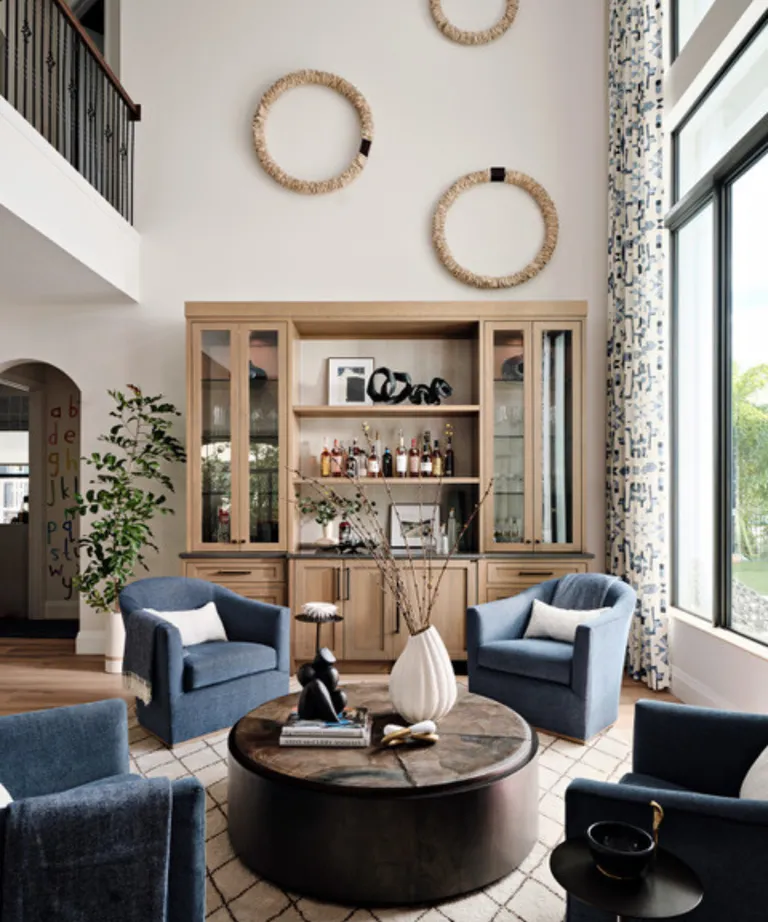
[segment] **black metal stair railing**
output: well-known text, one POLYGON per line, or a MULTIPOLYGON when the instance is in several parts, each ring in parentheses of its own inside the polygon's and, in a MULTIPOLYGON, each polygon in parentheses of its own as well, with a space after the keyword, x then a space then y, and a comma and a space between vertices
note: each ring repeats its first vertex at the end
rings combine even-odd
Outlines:
POLYGON ((0 93, 124 217, 130 223, 133 219, 134 127, 141 116, 141 109, 131 99, 103 58, 96 46, 63 0, 4 0, 4 15, 0 14, 0 93))

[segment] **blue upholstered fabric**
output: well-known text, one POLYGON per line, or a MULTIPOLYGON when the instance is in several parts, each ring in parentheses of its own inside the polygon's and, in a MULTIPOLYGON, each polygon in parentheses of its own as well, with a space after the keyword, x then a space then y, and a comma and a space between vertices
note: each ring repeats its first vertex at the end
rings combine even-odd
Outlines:
POLYGON ((542 639, 521 640, 497 641, 485 644, 479 648, 478 659, 479 665, 485 668, 569 686, 571 682, 571 669, 574 649, 571 644, 542 639))
POLYGON ((629 772, 620 778, 620 783, 637 787, 643 787, 663 790, 684 791, 688 789, 672 782, 652 776, 639 773, 629 772))
MULTIPOLYGON (((126 707, 124 701, 113 700, 71 707, 0 717, 0 778, 15 799, 51 794, 81 787, 86 790, 97 785, 111 785, 122 781, 143 782, 138 776, 128 774, 129 760, 126 707)), ((203 922, 205 915, 205 790, 196 778, 184 778, 172 783, 171 839, 168 885, 168 922, 203 922)), ((0 843, 4 842, 5 811, 0 811, 0 843)), ((3 860, 4 849, 0 847, 0 889, 4 876, 3 860)), ((4 921, 0 909, 0 922, 4 921)))
MULTIPOLYGON (((131 631, 132 621, 149 617, 143 609, 152 608, 158 611, 188 610, 198 608, 210 601, 215 602, 230 642, 220 647, 250 645, 272 648, 275 661, 273 666, 203 686, 192 675, 213 674, 213 663, 204 666, 201 662, 188 674, 179 630, 166 622, 155 626, 151 702, 146 705, 137 700, 137 714, 142 725, 171 745, 230 726, 248 711, 269 700, 288 693, 290 658, 289 640, 290 624, 290 609, 247 599, 223 587, 202 580, 177 577, 163 577, 140 580, 127 586, 120 595, 120 602, 127 633, 131 631)), ((226 668, 223 661, 216 668, 222 676, 226 668)))
MULTIPOLYGON (((588 574, 589 584, 585 598, 605 588, 602 606, 609 610, 591 622, 578 626, 572 650, 568 680, 563 682, 565 653, 554 664, 552 648, 530 647, 531 654, 525 658, 516 652, 526 644, 548 644, 554 642, 523 638, 535 598, 551 604, 556 594, 559 580, 550 580, 510 598, 470 608, 467 612, 467 642, 469 690, 497 700, 517 711, 537 728, 579 739, 588 739, 616 720, 625 658, 627 637, 636 599, 632 588, 612 577, 588 574), (544 660, 538 668, 530 663, 539 653, 544 660), (504 650, 508 651, 510 657, 504 662, 504 650), (505 648, 499 644, 514 641, 505 648)), ((571 599, 578 595, 574 582, 581 574, 569 579, 571 599)))
MULTIPOLYGON (((765 873, 766 843, 768 839, 768 801, 739 800, 738 788, 751 763, 768 744, 768 716, 732 713, 672 704, 642 701, 636 705, 634 735, 632 783, 613 784, 583 780, 573 781, 566 791, 566 837, 582 836, 590 824, 598 820, 621 820, 651 829, 650 799, 658 801, 666 812, 660 835, 663 846, 679 856, 695 870, 704 885, 704 899, 698 908, 684 918, 693 922, 764 922, 768 900, 768 877, 765 873), (643 777, 654 785, 638 786, 638 780, 643 777)), ((610 918, 572 899, 568 903, 568 922, 602 922, 610 918)))
POLYGON ((551 604, 555 607, 572 610, 588 611, 603 608, 608 590, 617 577, 597 573, 567 574, 559 579, 551 604))
POLYGON ((7 807, 2 915, 4 922, 48 922, 52 917, 63 922, 100 922, 107 914, 111 922, 166 922, 172 800, 170 780, 159 777, 136 785, 128 782, 20 799, 7 807))
POLYGON ((236 642, 227 643, 219 642, 195 644, 184 648, 183 667, 183 687, 186 692, 244 676, 276 669, 277 661, 276 650, 263 644, 236 642))

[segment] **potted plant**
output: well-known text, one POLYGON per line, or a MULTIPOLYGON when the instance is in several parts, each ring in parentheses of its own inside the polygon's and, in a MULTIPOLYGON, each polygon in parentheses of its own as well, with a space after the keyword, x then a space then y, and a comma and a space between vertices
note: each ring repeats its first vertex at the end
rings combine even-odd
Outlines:
POLYGON ((316 542, 319 546, 335 546, 338 542, 333 533, 333 523, 336 518, 349 518, 360 510, 361 504, 360 499, 350 499, 337 496, 333 499, 323 496, 317 499, 311 497, 299 496, 297 502, 300 511, 304 516, 313 518, 315 522, 323 527, 323 537, 316 542))
MULTIPOLYGON (((417 530, 417 542, 415 547, 406 540, 404 548, 395 554, 385 527, 377 513, 376 504, 368 498, 365 479, 349 473, 344 475, 345 482, 355 486, 355 499, 351 500, 318 480, 293 470, 299 482, 312 487, 316 498, 299 498, 299 508, 322 509, 323 519, 329 521, 338 516, 346 517, 378 568, 386 591, 391 595, 408 629, 409 635, 405 648, 392 669, 389 686, 391 701, 400 715, 413 722, 429 719, 437 721, 450 711, 456 700, 456 684, 451 661, 444 643, 437 630, 430 622, 445 571, 493 487, 492 479, 446 553, 440 553, 432 535, 421 529, 417 530)), ((440 502, 444 478, 440 477, 418 488, 418 505, 423 505, 423 490, 433 488, 435 492, 428 505, 440 502)), ((376 483, 383 483, 389 501, 403 533, 403 526, 388 478, 380 478, 376 483)), ((370 449, 372 445, 369 425, 365 422, 362 427, 370 449)))
POLYGON ((75 494, 76 505, 67 510, 68 515, 92 516, 88 522, 88 533, 79 539, 78 548, 82 551, 80 572, 75 576, 74 585, 92 609, 108 615, 106 672, 121 672, 124 634, 119 605, 119 594, 140 566, 147 570, 145 556, 147 549, 157 551, 151 526, 152 520, 158 515, 174 514, 174 510, 168 506, 166 492, 174 492, 173 482, 166 470, 167 465, 187 460, 183 446, 170 432, 175 418, 181 415, 162 395, 147 396, 136 386, 128 384, 128 394, 115 390, 107 391, 116 404, 110 415, 117 422, 99 439, 110 447, 104 453, 94 452, 82 460, 95 471, 85 492, 75 494))

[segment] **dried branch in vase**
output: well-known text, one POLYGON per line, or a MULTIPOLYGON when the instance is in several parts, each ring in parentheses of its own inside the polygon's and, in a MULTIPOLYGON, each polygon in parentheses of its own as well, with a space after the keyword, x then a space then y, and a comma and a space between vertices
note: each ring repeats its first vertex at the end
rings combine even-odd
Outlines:
MULTIPOLYGON (((392 597, 411 635, 416 635, 428 629, 444 575, 451 561, 459 550, 461 543, 493 488, 493 479, 489 483, 446 553, 438 554, 434 535, 430 529, 417 527, 418 547, 411 547, 392 492, 390 477, 378 477, 375 483, 383 485, 404 542, 404 548, 393 548, 386 528, 379 517, 376 502, 369 497, 365 480, 353 471, 344 471, 339 481, 355 488, 353 500, 316 478, 291 469, 298 485, 311 487, 316 498, 311 500, 297 493, 296 502, 301 510, 320 507, 334 511, 334 517, 345 518, 359 537, 378 569, 385 589, 392 597)), ((423 523, 424 489, 431 489, 430 506, 439 505, 442 493, 443 475, 418 485, 419 518, 423 523)), ((368 424, 364 422, 363 431, 370 449, 374 445, 368 424)))

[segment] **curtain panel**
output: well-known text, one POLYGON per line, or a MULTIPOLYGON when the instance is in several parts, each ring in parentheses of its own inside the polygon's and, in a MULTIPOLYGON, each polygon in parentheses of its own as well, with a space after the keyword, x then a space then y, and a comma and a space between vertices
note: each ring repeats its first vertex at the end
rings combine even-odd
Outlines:
POLYGON ((668 322, 665 295, 665 253, 662 120, 663 58, 661 0, 609 0, 609 241, 607 495, 607 569, 633 585, 639 597, 629 639, 629 673, 658 691, 670 685, 667 620, 668 594, 668 497, 667 492, 668 398, 668 322))

